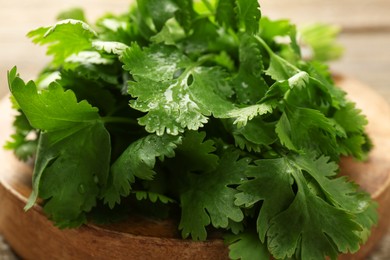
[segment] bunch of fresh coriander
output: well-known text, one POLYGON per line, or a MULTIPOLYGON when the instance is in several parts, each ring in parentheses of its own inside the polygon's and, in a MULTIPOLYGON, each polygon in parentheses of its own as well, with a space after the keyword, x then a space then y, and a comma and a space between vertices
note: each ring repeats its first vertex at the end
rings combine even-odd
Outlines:
POLYGON ((319 40, 329 44, 312 44, 312 59, 303 60, 295 26, 286 20, 274 21, 262 17, 257 0, 206 0, 195 2, 191 0, 140 0, 123 15, 105 15, 93 26, 86 24, 83 13, 78 10, 61 14, 64 19, 50 27, 42 27, 27 34, 35 43, 46 45, 53 60, 34 82, 24 83, 14 68, 7 74, 15 108, 20 112, 14 123, 16 131, 7 145, 21 159, 35 158, 33 178, 33 191, 26 208, 31 208, 39 196, 42 200, 45 213, 59 228, 76 227, 88 221, 116 218, 119 213, 141 212, 150 217, 179 219, 178 227, 184 238, 190 237, 195 240, 207 240, 207 232, 214 229, 224 231, 232 259, 268 259, 271 255, 277 259, 336 259, 339 253, 354 252, 365 242, 377 217, 375 206, 369 195, 343 177, 337 177, 339 157, 347 155, 364 160, 371 145, 364 131, 366 119, 334 84, 328 68, 321 60, 334 55, 338 50, 327 37, 319 40), (321 58, 316 58, 316 46, 320 46, 321 58))

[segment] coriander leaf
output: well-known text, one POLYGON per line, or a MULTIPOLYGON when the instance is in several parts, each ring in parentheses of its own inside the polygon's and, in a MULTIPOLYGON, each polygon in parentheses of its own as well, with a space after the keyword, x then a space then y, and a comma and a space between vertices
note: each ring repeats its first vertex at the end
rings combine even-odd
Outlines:
POLYGON ((99 52, 95 51, 82 51, 75 54, 73 54, 69 56, 65 59, 65 63, 70 63, 65 66, 63 66, 67 68, 73 66, 69 64, 75 63, 88 65, 90 64, 99 65, 103 64, 105 65, 109 65, 113 63, 114 62, 112 59, 104 58, 99 52))
POLYGON ((291 88, 296 87, 302 87, 306 85, 309 79, 308 73, 299 69, 295 66, 280 56, 275 53, 267 44, 263 39, 258 36, 254 36, 257 41, 265 48, 270 57, 270 61, 268 69, 264 72, 276 81, 282 81, 287 80, 291 88))
POLYGON ((16 157, 20 160, 26 161, 31 158, 32 158, 36 151, 37 147, 37 140, 28 140, 26 135, 22 133, 17 131, 16 133, 11 135, 11 140, 8 140, 4 146, 4 148, 9 150, 13 150, 16 157))
POLYGON ((335 86, 331 73, 330 74, 328 65, 313 61, 307 63, 307 67, 303 68, 310 74, 310 80, 316 83, 317 87, 323 90, 324 95, 330 95, 331 99, 329 102, 332 106, 336 108, 340 108, 340 106, 346 106, 347 101, 345 97, 346 93, 340 88, 335 86))
POLYGON ((183 174, 189 172, 206 171, 210 171, 216 168, 218 164, 219 157, 213 153, 216 149, 213 141, 209 139, 205 141, 206 134, 205 132, 187 131, 184 135, 182 142, 178 147, 176 153, 175 160, 177 161, 174 165, 174 170, 176 171, 180 170, 183 174))
POLYGON ((216 56, 215 55, 214 62, 217 64, 225 68, 230 71, 234 71, 235 67, 234 60, 224 51, 223 51, 216 56))
POLYGON ((212 22, 207 17, 203 17, 197 19, 193 21, 192 28, 194 28, 190 31, 190 35, 183 40, 184 50, 189 55, 194 55, 199 56, 202 54, 209 52, 212 47, 217 51, 224 49, 222 44, 218 41, 224 39, 218 32, 218 28, 216 24, 212 22))
POLYGON ((218 3, 216 10, 215 18, 218 23, 223 26, 227 28, 231 28, 235 30, 237 27, 237 20, 236 22, 237 16, 235 10, 235 0, 219 0, 218 3))
POLYGON ((329 119, 323 115, 320 111, 313 109, 297 107, 291 105, 287 105, 284 110, 284 112, 276 126, 276 132, 282 144, 289 149, 296 151, 313 150, 330 156, 334 156, 338 153, 337 149, 336 138, 335 139, 336 133, 334 123, 329 119))
POLYGON ((33 176, 33 190, 26 206, 26 210, 33 206, 38 196, 48 200, 43 208, 59 227, 67 227, 71 225, 79 225, 85 221, 85 215, 96 203, 100 185, 104 185, 107 179, 110 156, 110 137, 99 117, 97 109, 92 107, 85 101, 78 103, 72 91, 64 91, 60 85, 52 84, 45 90, 38 91, 33 81, 28 82, 27 86, 16 74, 9 73, 10 91, 33 127, 42 130, 39 139, 37 156, 33 176))
MULTIPOLYGON (((73 91, 77 97, 78 100, 85 100, 93 106, 99 107, 99 113, 102 115, 109 115, 117 109, 118 102, 115 98, 113 93, 106 87, 109 86, 118 84, 117 79, 111 75, 117 71, 109 71, 115 66, 109 66, 109 70, 107 66, 92 65, 86 66, 81 65, 74 68, 75 69, 63 70, 61 71, 60 78, 57 82, 62 85, 64 89, 69 89, 73 91)), ((127 103, 125 100, 123 103, 127 103)))
POLYGON ((288 36, 293 26, 289 20, 285 19, 275 20, 271 20, 270 18, 266 17, 262 17, 260 21, 259 35, 265 40, 268 42, 270 42, 274 41, 276 37, 284 36, 288 36))
POLYGON ((135 20, 133 21, 137 26, 135 27, 137 27, 141 34, 145 39, 149 39, 151 35, 153 35, 156 31, 149 9, 148 4, 149 4, 148 0, 137 0, 137 8, 132 9, 132 15, 131 17, 135 20))
POLYGON ((53 63, 56 65, 61 65, 70 55, 79 53, 81 51, 90 49, 92 46, 90 41, 98 35, 89 25, 82 21, 70 19, 57 22, 53 27, 42 27, 28 33, 28 37, 32 38, 33 42, 41 45, 46 44, 48 45, 47 55, 54 55, 53 63))
POLYGON ((312 24, 301 27, 299 29, 300 36, 302 40, 304 48, 308 48, 310 55, 308 58, 320 61, 327 61, 336 59, 340 57, 343 52, 343 48, 340 44, 336 42, 336 38, 340 31, 339 27, 332 25, 316 23, 317 24, 312 24))
POLYGON ((35 128, 51 132, 70 129, 80 126, 80 123, 94 123, 99 119, 97 109, 93 107, 85 101, 78 103, 74 94, 72 91, 66 91, 64 92, 61 86, 55 83, 50 85, 48 90, 42 90, 42 93, 38 93, 35 83, 31 81, 26 84, 18 77, 11 80, 10 90, 20 107, 32 126, 35 128))
POLYGON ((229 186, 240 182, 248 168, 249 159, 242 159, 238 160, 238 152, 229 150, 223 155, 217 168, 212 171, 200 174, 188 174, 186 185, 180 197, 182 212, 179 227, 182 231, 183 238, 190 236, 195 240, 204 240, 208 237, 205 227, 211 223, 215 228, 227 228, 230 220, 237 222, 241 222, 244 216, 240 208, 234 205, 234 197, 238 192, 229 186))
POLYGON ((260 7, 258 1, 256 0, 236 0, 237 7, 238 13, 239 28, 250 34, 255 34, 258 32, 259 26, 259 21, 261 17, 260 7))
POLYGON ((349 249, 352 253, 359 248, 359 243, 364 239, 362 231, 367 232, 375 220, 375 214, 371 214, 373 206, 366 194, 359 191, 356 185, 346 182, 344 178, 329 179, 335 176, 338 168, 336 164, 328 161, 326 157, 315 158, 311 156, 301 156, 287 158, 256 160, 256 167, 250 168, 246 174, 249 179, 237 187, 241 192, 237 194, 235 204, 244 207, 249 208, 263 199, 263 201, 257 221, 257 228, 261 241, 268 239, 268 247, 273 256, 277 258, 283 258, 295 256, 304 259, 322 259, 327 255, 333 259, 340 252, 346 253, 349 249), (309 184, 310 178, 304 174, 308 174, 317 181, 318 189, 309 184), (292 188, 295 181, 298 189, 296 196, 292 188), (342 225, 341 229, 337 228, 342 225))
POLYGON ((362 244, 366 243, 371 233, 371 231, 372 227, 378 223, 378 204, 370 199, 368 195, 367 197, 368 201, 369 201, 369 205, 365 210, 361 212, 356 214, 356 221, 362 225, 362 231, 358 233, 362 244))
POLYGON ((338 124, 342 126, 344 130, 348 133, 360 133, 364 132, 364 126, 368 123, 366 117, 361 114, 361 110, 357 109, 353 103, 350 102, 336 111, 333 117, 337 122, 338 124))
POLYGON ((177 136, 163 135, 164 136, 149 135, 130 144, 129 146, 115 162, 111 167, 111 171, 109 176, 109 180, 103 194, 104 202, 108 204, 112 209, 120 200, 121 196, 125 197, 129 195, 131 190, 131 184, 135 182, 136 178, 144 180, 153 180, 155 173, 154 168, 157 156, 162 160, 166 157, 172 157, 176 154, 174 151, 179 143, 181 143, 181 137, 177 136))
POLYGON ((140 28, 136 27, 139 25, 133 20, 136 20, 137 14, 132 14, 136 11, 131 11, 120 15, 107 14, 97 20, 96 25, 96 29, 98 32, 98 40, 104 41, 119 42, 127 44, 133 41, 138 41, 143 40, 143 36, 141 35, 140 28))
POLYGON ((353 213, 359 213, 365 211, 370 205, 370 199, 368 194, 359 190, 358 185, 347 181, 345 177, 334 178, 330 179, 327 177, 335 176, 337 173, 338 167, 336 163, 330 162, 328 157, 321 157, 317 159, 309 156, 295 156, 294 161, 301 169, 305 171, 313 177, 321 188, 322 192, 325 193, 327 200, 336 206, 353 213))
POLYGON ((158 201, 164 204, 173 203, 174 201, 174 200, 164 195, 153 192, 147 191, 132 191, 133 194, 135 194, 137 200, 145 200, 147 199, 154 203, 158 201))
POLYGON ((246 107, 238 108, 233 109, 228 112, 226 117, 229 118, 233 118, 235 119, 234 124, 238 124, 236 126, 240 128, 245 126, 248 122, 257 116, 260 116, 265 114, 270 113, 273 111, 273 106, 269 104, 265 103, 261 103, 263 104, 251 105, 246 107))
POLYGON ((174 47, 158 45, 153 45, 149 48, 142 49, 137 43, 133 43, 130 48, 126 49, 121 60, 124 64, 124 69, 130 72, 136 79, 141 77, 151 79, 155 81, 166 81, 174 78, 180 76, 180 72, 191 64, 192 64, 190 59, 174 47))
POLYGON ((85 22, 86 22, 86 20, 83 9, 79 8, 73 8, 63 11, 57 15, 57 20, 59 21, 69 19, 79 20, 85 22))
POLYGON ((163 27, 160 32, 150 38, 150 41, 154 43, 163 43, 167 45, 176 45, 179 41, 185 37, 185 33, 183 29, 177 21, 173 18, 172 18, 168 20, 167 21, 163 27))
POLYGON ((351 214, 339 208, 330 205, 310 191, 302 174, 297 171, 291 171, 298 188, 297 194, 293 202, 288 209, 279 214, 271 220, 270 226, 267 233, 268 239, 268 249, 275 258, 283 258, 290 257, 297 253, 300 259, 323 259, 327 256, 332 259, 336 259, 339 252, 345 253, 350 252, 356 252, 359 248, 360 236, 356 233, 362 230, 361 226, 356 222, 351 214))
POLYGON ((173 18, 178 8, 174 0, 137 0, 137 5, 140 12, 142 16, 141 18, 143 23, 149 27, 153 31, 160 31, 163 26, 164 26, 165 22, 171 18, 173 18))
POLYGON ((32 206, 37 195, 46 201, 44 205, 44 210, 56 224, 61 228, 78 226, 86 222, 86 218, 85 213, 90 211, 96 204, 97 197, 99 196, 101 186, 105 184, 108 174, 110 155, 110 142, 109 135, 102 122, 100 122, 76 129, 41 133, 38 145, 38 151, 33 179, 33 192, 26 207, 27 209, 32 206))
POLYGON ((257 220, 257 230, 260 240, 264 242, 271 220, 278 214, 288 207, 295 197, 291 185, 292 185, 291 172, 292 170, 288 162, 283 158, 279 158, 277 159, 265 159, 256 161, 256 166, 249 169, 245 174, 252 180, 244 181, 237 189, 241 192, 236 195, 235 205, 244 206, 248 208, 252 206, 259 201, 264 200, 257 220))
MULTIPOLYGON (((143 1, 147 7, 150 15, 157 30, 158 31, 160 31, 168 19, 173 18, 175 14, 179 9, 174 0, 143 0, 143 1)), ((139 4, 140 0, 138 0, 139 4)))
POLYGON ((370 144, 368 139, 360 134, 351 134, 346 138, 342 138, 338 139, 339 148, 340 154, 347 156, 352 156, 358 160, 362 161, 367 159, 367 151, 365 150, 365 146, 370 144))
POLYGON ((96 40, 92 42, 92 47, 99 51, 103 51, 110 54, 115 54, 119 56, 121 55, 126 48, 128 48, 128 46, 127 45, 120 42, 110 41, 104 41, 96 40))
POLYGON ((226 229, 231 231, 233 234, 237 235, 243 232, 245 227, 244 228, 244 223, 242 222, 237 222, 233 221, 230 219, 229 218, 229 223, 226 229))
POLYGON ((129 93, 138 99, 129 102, 132 107, 143 112, 149 112, 145 116, 139 119, 139 125, 145 125, 146 131, 160 135, 166 132, 175 136, 186 128, 190 130, 196 130, 204 125, 208 120, 207 116, 213 115, 217 117, 226 117, 229 111, 233 109, 234 105, 226 99, 226 95, 230 95, 229 86, 226 85, 225 73, 217 67, 201 67, 196 63, 192 62, 175 48, 166 46, 153 46, 152 48, 141 50, 138 45, 134 45, 125 52, 122 59, 125 64, 125 69, 130 71, 136 82, 129 82, 129 93))
POLYGON ((239 62, 240 60, 239 70, 237 76, 234 80, 234 88, 237 99, 239 103, 244 104, 254 104, 258 102, 264 95, 269 86, 267 84, 261 75, 264 69, 262 56, 259 48, 258 43, 254 37, 250 35, 246 34, 242 34, 239 49, 239 62))
POLYGON ((11 135, 11 140, 8 140, 4 146, 5 149, 14 150, 14 154, 21 160, 26 161, 33 156, 36 151, 37 145, 37 134, 35 129, 33 129, 23 112, 19 111, 19 114, 15 118, 13 124, 14 129, 15 127, 15 133, 11 135))
POLYGON ((244 127, 238 128, 233 130, 233 135, 236 142, 241 149, 248 148, 249 152, 252 149, 257 152, 260 152, 261 148, 270 145, 278 140, 275 131, 275 123, 267 123, 258 118, 250 121, 244 127))
POLYGON ((265 244, 261 243, 256 232, 250 231, 248 230, 244 232, 237 235, 229 235, 225 237, 225 241, 229 242, 229 258, 232 259, 250 260, 257 259, 269 259, 270 257, 268 250, 265 244))
POLYGON ((193 8, 193 0, 173 0, 179 8, 176 12, 175 15, 176 19, 185 30, 187 32, 189 32, 191 28, 193 20, 194 20, 197 15, 193 8))

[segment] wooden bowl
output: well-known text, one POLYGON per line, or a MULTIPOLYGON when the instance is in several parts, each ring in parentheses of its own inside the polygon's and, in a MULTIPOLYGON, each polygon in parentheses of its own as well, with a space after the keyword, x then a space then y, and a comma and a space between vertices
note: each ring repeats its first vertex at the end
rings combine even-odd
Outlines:
MULTIPOLYGON (((176 223, 133 218, 117 224, 102 226, 88 224, 76 229, 58 230, 44 215, 40 206, 36 204, 29 212, 24 212, 23 208, 31 191, 31 177, 32 169, 31 165, 17 161, 11 152, 1 149, 0 154, 0 232, 18 255, 25 259, 176 259, 228 259, 228 251, 222 240, 215 238, 202 243, 179 239, 176 223)), ((373 228, 371 237, 358 253, 353 255, 344 255, 339 259, 364 259, 375 247, 386 232, 390 217, 390 207, 386 207, 390 200, 390 108, 387 102, 367 87, 352 79, 337 77, 338 84, 349 93, 350 99, 354 100, 367 116, 369 120, 368 131, 373 140, 375 147, 371 153, 368 161, 363 163, 356 162, 350 158, 344 158, 341 164, 342 173, 349 176, 371 194, 379 204, 379 213, 380 217, 378 226, 373 228)), ((8 97, 0 103, 0 110, 2 114, 0 125, 0 142, 2 145, 12 132, 12 113, 8 97)))

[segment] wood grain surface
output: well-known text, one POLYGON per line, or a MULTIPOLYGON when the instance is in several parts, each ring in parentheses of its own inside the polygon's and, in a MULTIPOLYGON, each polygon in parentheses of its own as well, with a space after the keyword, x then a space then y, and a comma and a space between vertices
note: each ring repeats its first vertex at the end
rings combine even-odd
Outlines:
MULTIPOLYGON (((289 18, 299 24, 322 22, 334 24, 341 26, 343 30, 339 39, 345 48, 345 53, 342 59, 331 64, 332 69, 344 75, 348 75, 365 83, 390 103, 390 14, 390 0, 384 0, 260 0, 263 14, 275 18, 289 18)), ((62 10, 76 6, 82 7, 86 9, 87 18, 91 21, 106 12, 122 13, 127 8, 131 0, 58 0, 54 1, 46 0, 0 0, 0 98, 7 93, 6 76, 6 71, 16 65, 23 78, 32 80, 50 58, 44 56, 45 48, 33 45, 25 36, 28 31, 37 27, 52 24, 55 20, 56 15, 62 10)), ((375 255, 370 259, 390 259, 390 235, 388 235, 375 255)))

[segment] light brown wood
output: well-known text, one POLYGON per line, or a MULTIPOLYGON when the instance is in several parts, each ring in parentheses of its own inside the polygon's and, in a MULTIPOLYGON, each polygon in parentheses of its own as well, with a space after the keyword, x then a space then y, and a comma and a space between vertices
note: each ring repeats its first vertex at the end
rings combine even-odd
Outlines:
POLYGON ((390 221, 390 209, 388 206, 390 202, 390 111, 390 107, 386 101, 374 91, 357 81, 350 78, 338 78, 339 85, 348 93, 348 98, 355 102, 359 108, 363 110, 369 121, 367 128, 366 128, 374 143, 374 149, 371 151, 369 159, 363 163, 358 163, 351 158, 344 158, 340 165, 342 174, 349 176, 360 185, 365 190, 369 192, 378 203, 379 221, 378 225, 373 228, 371 237, 356 255, 346 255, 339 258, 342 260, 361 260, 368 256, 370 252, 378 247, 378 243, 383 236, 387 233, 390 221))
MULTIPOLYGON (((133 218, 121 223, 103 226, 85 225, 78 229, 58 230, 43 214, 41 207, 37 205, 28 212, 24 212, 23 208, 31 191, 31 165, 17 161, 11 152, 1 150, 0 155, 0 231, 16 252, 25 259, 157 259, 227 259, 228 253, 226 247, 220 239, 215 238, 205 242, 195 242, 178 239, 177 223, 169 222, 161 222, 145 219, 133 218)), ((364 259, 375 247, 386 231, 390 220, 390 208, 386 206, 390 201, 390 136, 390 108, 387 102, 367 87, 356 81, 348 78, 338 78, 339 84, 348 92, 351 99, 356 101, 359 107, 363 109, 369 120, 368 130, 373 139, 375 146, 367 162, 358 163, 346 157, 341 163, 342 173, 349 176, 369 192, 379 204, 380 221, 377 227, 373 229, 372 234, 367 244, 355 255, 344 255, 339 259, 364 259)), ((9 101, 4 99, 0 104, 3 116, 0 123, 0 141, 2 144, 12 131, 11 125, 12 119, 9 101)))

